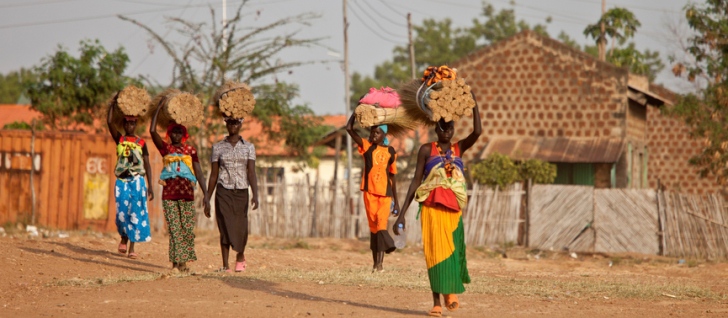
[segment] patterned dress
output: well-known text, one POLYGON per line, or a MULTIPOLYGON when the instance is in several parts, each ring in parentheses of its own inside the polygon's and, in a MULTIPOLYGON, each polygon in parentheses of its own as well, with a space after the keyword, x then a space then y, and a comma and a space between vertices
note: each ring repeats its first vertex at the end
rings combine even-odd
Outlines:
POLYGON ((122 238, 127 238, 132 242, 151 242, 151 235, 147 205, 147 188, 144 176, 145 172, 143 158, 146 153, 145 140, 135 136, 122 136, 117 146, 117 163, 115 169, 115 174, 117 178, 115 185, 116 216, 115 221, 118 232, 122 238))
POLYGON ((177 146, 165 143, 164 148, 159 151, 164 158, 164 167, 160 176, 161 182, 164 186, 162 195, 164 214, 167 222, 169 234, 169 260, 174 263, 183 263, 197 260, 194 245, 195 236, 194 232, 195 224, 194 189, 197 180, 193 173, 193 164, 199 162, 196 149, 190 145, 184 144, 177 146))
POLYGON ((452 149, 444 153, 439 153, 437 144, 432 142, 432 151, 425 166, 425 179, 416 192, 415 199, 419 202, 422 221, 422 238, 430 285, 433 292, 444 294, 459 294, 465 292, 464 283, 471 283, 467 267, 462 216, 462 209, 467 205, 466 184, 463 175, 463 164, 457 143, 452 143, 452 149))

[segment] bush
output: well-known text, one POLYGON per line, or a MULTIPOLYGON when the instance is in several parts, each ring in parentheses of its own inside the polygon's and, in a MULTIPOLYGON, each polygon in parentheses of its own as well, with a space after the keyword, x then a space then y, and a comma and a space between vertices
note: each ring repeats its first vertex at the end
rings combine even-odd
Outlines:
POLYGON ((520 180, 519 170, 515 163, 507 156, 497 153, 492 153, 484 160, 474 165, 471 170, 471 177, 478 183, 503 188, 511 184, 520 180))
POLYGON ((556 165, 537 159, 530 159, 521 163, 517 163, 507 156, 497 153, 492 153, 484 160, 472 166, 471 173, 472 179, 481 184, 503 188, 513 183, 530 179, 535 183, 553 183, 556 177, 556 165))

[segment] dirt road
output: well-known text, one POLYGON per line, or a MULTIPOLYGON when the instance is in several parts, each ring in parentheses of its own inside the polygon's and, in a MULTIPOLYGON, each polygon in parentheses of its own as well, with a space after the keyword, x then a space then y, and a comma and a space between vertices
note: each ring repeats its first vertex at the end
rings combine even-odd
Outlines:
MULTIPOLYGON (((67 238, 32 238, 12 234, 0 239, 0 317, 59 317, 72 316, 93 317, 372 317, 423 317, 432 306, 422 252, 415 246, 385 257, 385 273, 370 274, 371 258, 366 241, 327 239, 286 240, 251 237, 247 253, 248 271, 238 274, 219 274, 212 271, 221 265, 216 233, 201 233, 197 240, 198 261, 191 264, 194 275, 171 275, 167 254, 167 238, 157 233, 152 243, 139 244, 140 259, 132 260, 115 253, 117 238, 111 235, 73 233, 67 238)), ((468 249, 468 266, 473 281, 461 297, 461 308, 455 312, 445 312, 443 316, 458 317, 646 317, 728 317, 728 264, 689 261, 640 255, 577 255, 576 260, 565 253, 551 253, 513 249, 506 251, 506 256, 481 249, 468 249)))

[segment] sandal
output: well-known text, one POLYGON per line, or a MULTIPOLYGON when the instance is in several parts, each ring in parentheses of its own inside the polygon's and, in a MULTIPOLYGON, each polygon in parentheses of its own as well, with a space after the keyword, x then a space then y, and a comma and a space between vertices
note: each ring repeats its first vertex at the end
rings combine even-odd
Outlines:
POLYGON ((135 252, 131 252, 128 254, 128 258, 133 259, 137 259, 138 255, 135 252))
POLYGON ((236 262, 235 272, 241 272, 245 271, 247 266, 245 258, 242 262, 236 262))
POLYGON ((453 294, 446 294, 444 296, 447 310, 450 311, 456 311, 459 307, 459 303, 457 295, 453 294))
POLYGON ((434 306, 430 311, 428 314, 429 316, 436 317, 441 317, 442 315, 442 310, 441 306, 434 306))
POLYGON ((123 243, 120 243, 118 247, 118 252, 122 254, 125 254, 127 251, 127 245, 123 243))

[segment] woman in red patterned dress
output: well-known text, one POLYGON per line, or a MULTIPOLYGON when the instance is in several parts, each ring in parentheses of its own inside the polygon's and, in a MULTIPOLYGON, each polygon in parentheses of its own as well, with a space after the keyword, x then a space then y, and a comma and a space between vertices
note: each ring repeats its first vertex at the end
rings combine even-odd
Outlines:
MULTIPOLYGON (((149 132, 156 147, 164 158, 164 168, 160 175, 160 182, 163 186, 163 192, 162 196, 164 213, 169 232, 169 257, 173 265, 173 270, 178 270, 184 272, 188 271, 187 262, 197 260, 194 248, 195 209, 194 204, 194 191, 195 183, 199 183, 206 199, 208 192, 197 154, 197 150, 192 146, 185 143, 189 136, 185 126, 177 124, 170 124, 167 129, 167 139, 169 143, 165 142, 156 130, 159 112, 164 106, 159 106, 152 119, 149 132)), ((204 202, 208 202, 205 198, 204 202)))

